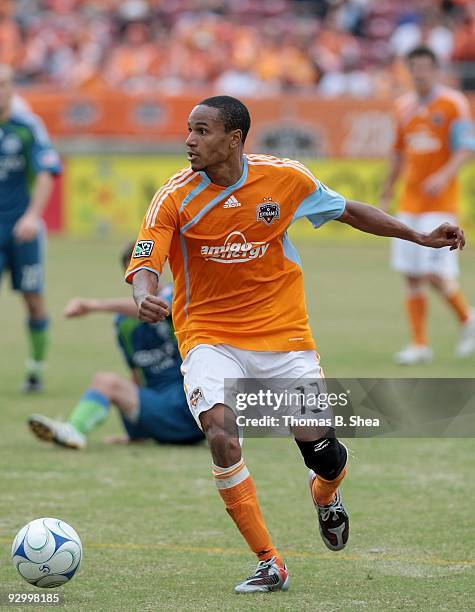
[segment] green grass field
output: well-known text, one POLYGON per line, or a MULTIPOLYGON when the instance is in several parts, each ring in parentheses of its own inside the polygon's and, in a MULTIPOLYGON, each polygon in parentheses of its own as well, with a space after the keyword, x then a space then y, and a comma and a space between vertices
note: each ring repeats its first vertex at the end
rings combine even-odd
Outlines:
MULTIPOLYGON (((64 304, 70 296, 106 296, 129 293, 122 281, 116 254, 121 242, 100 240, 83 242, 52 238, 49 250, 48 296, 52 314, 52 340, 47 389, 41 397, 24 397, 18 392, 26 350, 23 332, 24 312, 4 282, 1 295, 2 351, 0 374, 0 592, 35 591, 19 578, 10 561, 10 544, 17 530, 34 517, 56 516, 72 524, 82 537, 85 555, 82 568, 71 583, 62 588, 66 610, 299 610, 472 610, 475 597, 473 507, 474 439, 360 439, 349 442, 354 457, 343 490, 352 521, 351 542, 343 553, 330 553, 320 540, 306 484, 306 472, 295 444, 287 439, 247 440, 244 455, 255 479, 269 527, 288 564, 292 579, 290 592, 240 597, 233 593, 234 583, 246 576, 253 559, 224 510, 210 475, 210 458, 206 446, 179 449, 151 444, 125 448, 104 446, 102 436, 120 430, 116 415, 92 436, 86 453, 75 453, 41 444, 31 436, 24 423, 32 411, 64 418, 97 369, 126 371, 114 343, 110 316, 100 315, 68 322, 60 317, 64 304)), ((391 354, 405 343, 407 336, 401 308, 401 283, 387 267, 387 245, 383 240, 338 243, 325 241, 301 245, 311 320, 327 376, 362 377, 402 376, 473 377, 475 359, 459 362, 452 356, 458 328, 445 307, 434 298, 431 303, 431 334, 436 355, 433 365, 400 371, 391 363, 391 354)), ((464 288, 475 302, 475 250, 463 254, 464 288)))

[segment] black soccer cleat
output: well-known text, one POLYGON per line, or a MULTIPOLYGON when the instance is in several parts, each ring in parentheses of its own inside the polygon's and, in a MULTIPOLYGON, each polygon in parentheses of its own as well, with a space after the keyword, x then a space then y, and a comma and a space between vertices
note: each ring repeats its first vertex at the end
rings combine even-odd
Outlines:
POLYGON ((333 551, 338 551, 343 549, 347 544, 349 537, 349 518, 343 503, 339 490, 337 489, 334 500, 330 503, 326 505, 320 505, 314 500, 312 492, 312 484, 317 475, 311 469, 309 475, 310 493, 318 516, 319 530, 323 541, 328 548, 333 551))
POLYGON ((288 591, 290 579, 288 571, 286 566, 278 562, 276 557, 272 557, 269 561, 260 561, 252 574, 246 579, 235 587, 235 593, 242 593, 269 592, 278 591, 288 591))
POLYGON ((42 379, 37 376, 33 374, 29 374, 26 378, 21 388, 22 392, 27 393, 40 393, 43 389, 43 383, 42 379))

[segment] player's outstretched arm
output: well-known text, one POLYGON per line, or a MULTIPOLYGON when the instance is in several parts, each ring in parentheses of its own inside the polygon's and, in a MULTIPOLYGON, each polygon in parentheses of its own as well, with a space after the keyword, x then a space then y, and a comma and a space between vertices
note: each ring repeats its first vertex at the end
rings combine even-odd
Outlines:
POLYGON ((399 238, 429 247, 438 248, 449 246, 451 250, 458 249, 462 250, 465 244, 464 232, 458 227, 448 223, 444 223, 429 233, 417 232, 394 217, 370 205, 354 201, 347 201, 345 211, 337 220, 365 232, 380 236, 399 238))
POLYGON ((130 317, 138 318, 138 311, 135 302, 132 298, 89 299, 87 298, 72 298, 67 304, 64 310, 63 315, 68 318, 80 317, 95 312, 104 312, 120 314, 130 317))
POLYGON ((159 278, 157 274, 146 269, 140 269, 133 275, 133 296, 138 309, 138 318, 144 322, 153 323, 161 321, 167 317, 170 313, 168 304, 162 299, 157 296, 159 284, 159 278))

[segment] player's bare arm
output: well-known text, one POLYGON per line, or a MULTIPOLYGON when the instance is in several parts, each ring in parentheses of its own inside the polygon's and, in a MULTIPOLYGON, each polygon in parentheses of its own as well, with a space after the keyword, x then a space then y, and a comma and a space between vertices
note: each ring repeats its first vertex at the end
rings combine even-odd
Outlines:
POLYGON ((394 151, 390 158, 388 173, 382 190, 379 206, 383 211, 387 212, 390 207, 395 185, 401 173, 403 166, 403 156, 399 151, 394 151))
POLYGON ((138 310, 133 298, 126 298, 96 299, 82 298, 78 297, 70 300, 67 304, 64 310, 63 315, 68 318, 80 317, 95 312, 104 312, 121 314, 130 317, 138 318, 138 310))
POLYGON ((457 151, 452 155, 447 163, 436 172, 429 176, 423 183, 423 189, 429 196, 436 196, 444 190, 448 184, 457 174, 459 170, 469 159, 473 158, 474 152, 466 149, 462 149, 457 151))
POLYGON ((375 207, 355 201, 347 201, 345 210, 338 220, 364 232, 380 236, 399 238, 425 246, 435 248, 450 247, 451 250, 458 249, 462 250, 465 244, 464 232, 457 226, 447 223, 442 224, 429 233, 417 232, 398 220, 394 217, 375 207))
POLYGON ((140 320, 150 323, 154 323, 164 320, 170 313, 169 306, 165 301, 157 296, 159 284, 159 278, 157 274, 145 269, 141 269, 134 274, 133 281, 133 296, 138 309, 138 316, 140 320))
POLYGON ((53 177, 50 172, 39 172, 36 178, 29 206, 25 212, 18 220, 13 229, 14 234, 18 241, 22 242, 26 242, 34 239, 39 229, 39 222, 51 194, 53 183, 53 177))

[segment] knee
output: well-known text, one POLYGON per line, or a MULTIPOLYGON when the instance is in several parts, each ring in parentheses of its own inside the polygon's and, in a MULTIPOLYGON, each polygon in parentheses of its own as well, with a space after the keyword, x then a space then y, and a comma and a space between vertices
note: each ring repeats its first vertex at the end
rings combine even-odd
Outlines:
POLYGON ((30 316, 33 319, 40 319, 45 317, 46 315, 44 300, 42 294, 34 293, 24 293, 23 296, 25 302, 30 316))
POLYGON ((426 278, 420 277, 414 277, 408 276, 410 277, 406 277, 406 283, 407 291, 410 296, 414 296, 422 294, 424 291, 424 287, 426 282, 426 278))
POLYGON ((456 280, 450 278, 446 278, 433 274, 429 274, 427 277, 428 282, 430 283, 432 287, 436 289, 445 295, 450 295, 454 293, 458 288, 458 284, 456 280))
POLYGON ((120 376, 115 373, 111 372, 97 372, 94 376, 91 383, 91 387, 99 391, 111 400, 114 401, 118 393, 120 386, 120 376))
POLYGON ((230 453, 234 453, 240 449, 239 440, 232 435, 233 434, 220 424, 216 423, 211 423, 203 430, 209 443, 212 451, 221 455, 230 453))
POLYGON ((231 465, 239 459, 241 451, 237 429, 234 415, 231 411, 215 410, 214 408, 200 415, 202 427, 208 441, 215 464, 224 467, 231 465))

